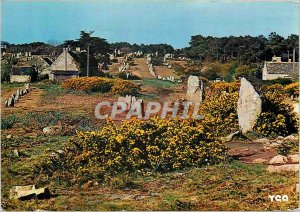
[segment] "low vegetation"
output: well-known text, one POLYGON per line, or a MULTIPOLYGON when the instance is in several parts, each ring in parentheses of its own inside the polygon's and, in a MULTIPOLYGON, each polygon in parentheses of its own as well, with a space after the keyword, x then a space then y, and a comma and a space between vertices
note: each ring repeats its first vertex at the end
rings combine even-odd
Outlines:
POLYGON ((52 175, 54 172, 70 179, 76 178, 80 182, 84 182, 93 179, 101 182, 108 179, 117 174, 147 173, 149 171, 157 171, 162 172, 178 170, 191 167, 197 167, 209 164, 213 164, 225 161, 226 157, 226 148, 221 142, 213 140, 214 138, 205 127, 195 121, 185 120, 166 120, 157 118, 153 118, 147 121, 142 121, 136 120, 123 122, 118 128, 113 122, 108 121, 106 126, 96 131, 92 131, 88 132, 78 131, 74 138, 70 138, 67 144, 64 148, 65 154, 64 159, 57 157, 49 157, 45 159, 42 165, 43 171, 52 175))
POLYGON ((298 127, 299 121, 296 114, 293 110, 292 106, 288 104, 285 100, 286 99, 285 94, 281 92, 284 91, 282 86, 278 84, 269 86, 265 89, 263 97, 263 101, 262 112, 257 123, 255 127, 256 132, 261 136, 271 137, 282 136, 286 136, 298 132, 298 127))
POLYGON ((118 79, 113 79, 97 77, 83 77, 79 78, 74 78, 66 80, 62 83, 62 87, 66 89, 75 90, 87 91, 96 92, 107 93, 109 92, 113 94, 126 95, 128 94, 131 95, 137 94, 139 90, 139 86, 136 84, 132 82, 124 80, 118 79))

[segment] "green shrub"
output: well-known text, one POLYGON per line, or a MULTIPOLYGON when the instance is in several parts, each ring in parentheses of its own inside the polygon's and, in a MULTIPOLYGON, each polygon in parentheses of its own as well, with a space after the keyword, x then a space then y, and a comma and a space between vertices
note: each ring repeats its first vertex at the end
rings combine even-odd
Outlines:
POLYGON ((17 122, 18 118, 14 115, 8 115, 7 117, 1 118, 1 127, 2 131, 4 129, 8 129, 12 128, 15 123, 17 122))
POLYGON ((286 78, 277 78, 279 79, 272 80, 268 80, 264 81, 264 84, 267 85, 280 84, 284 86, 290 84, 294 82, 290 79, 286 78))
POLYGON ((299 141, 297 140, 289 140, 283 143, 279 146, 278 145, 277 150, 278 154, 287 156, 288 155, 293 153, 297 153, 299 148, 299 141))

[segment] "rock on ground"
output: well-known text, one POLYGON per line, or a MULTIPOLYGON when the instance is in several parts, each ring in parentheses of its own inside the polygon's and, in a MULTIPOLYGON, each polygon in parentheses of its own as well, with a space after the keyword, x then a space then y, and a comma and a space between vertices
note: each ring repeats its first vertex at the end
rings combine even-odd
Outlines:
POLYGON ((262 110, 262 101, 259 95, 255 90, 251 83, 249 82, 244 78, 241 79, 241 84, 239 92, 239 96, 237 109, 239 126, 243 134, 247 133, 252 131, 262 110))
POLYGON ((265 138, 259 138, 261 139, 257 139, 252 142, 256 143, 260 143, 267 144, 270 142, 269 139, 265 138))
POLYGON ((46 135, 59 135, 62 131, 62 127, 58 125, 54 125, 56 126, 50 126, 43 128, 43 133, 46 135))
POLYGON ((277 173, 294 172, 298 172, 299 170, 299 164, 286 164, 278 166, 274 165, 270 165, 267 167, 267 171, 271 173, 277 173))
POLYGON ((289 164, 298 164, 299 162, 299 154, 295 154, 293 155, 288 155, 287 158, 289 164))
POLYGON ((235 132, 230 134, 224 138, 224 141, 228 142, 233 140, 233 138, 237 136, 237 134, 238 136, 240 132, 238 131, 235 132))
POLYGON ((284 140, 298 140, 298 138, 297 137, 293 135, 290 135, 286 137, 285 136, 284 140))
POLYGON ((46 198, 50 196, 50 192, 48 188, 46 187, 37 189, 36 190, 35 185, 30 185, 28 186, 15 186, 10 189, 10 194, 9 198, 12 199, 16 199, 25 200, 33 198, 46 198))
POLYGON ((253 148, 237 147, 238 148, 233 148, 228 151, 228 155, 232 156, 233 157, 244 157, 253 155, 257 153, 257 151, 253 148))
POLYGON ((286 159, 288 158, 282 155, 278 155, 274 157, 269 161, 270 166, 271 165, 279 165, 286 164, 288 160, 286 159))

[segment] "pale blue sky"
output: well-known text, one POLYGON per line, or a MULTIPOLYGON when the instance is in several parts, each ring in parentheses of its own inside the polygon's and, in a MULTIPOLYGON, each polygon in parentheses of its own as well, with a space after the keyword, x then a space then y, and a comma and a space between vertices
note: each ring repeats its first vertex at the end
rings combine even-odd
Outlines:
POLYGON ((79 30, 95 31, 94 35, 105 38, 110 42, 126 41, 132 43, 167 43, 179 48, 187 46, 191 36, 199 34, 216 36, 243 35, 267 35, 274 31, 286 37, 291 34, 299 34, 299 12, 298 4, 294 2, 248 2, 226 1, 168 0, 162 1, 132 0, 72 1, 41 2, 15 1, 3 0, 2 5, 2 40, 14 43, 23 43, 37 41, 46 42, 50 40, 62 41, 79 38, 79 30))

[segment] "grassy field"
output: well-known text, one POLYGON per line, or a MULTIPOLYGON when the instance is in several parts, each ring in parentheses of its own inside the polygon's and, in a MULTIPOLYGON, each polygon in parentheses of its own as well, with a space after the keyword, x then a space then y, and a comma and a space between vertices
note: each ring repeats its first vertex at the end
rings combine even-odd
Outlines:
POLYGON ((62 147, 67 138, 63 137, 41 137, 30 139, 3 140, 4 148, 2 152, 2 206, 8 210, 34 210, 38 209, 51 210, 255 210, 284 210, 297 208, 298 199, 295 188, 298 178, 298 174, 270 174, 265 171, 265 167, 261 165, 247 165, 237 162, 192 169, 164 174, 154 173, 144 176, 137 176, 128 183, 123 183, 122 176, 116 176, 111 184, 102 184, 89 186, 67 185, 58 179, 51 181, 38 173, 38 166, 41 159, 52 152, 62 147), (48 186, 55 196, 46 200, 37 200, 21 201, 8 199, 9 189, 15 185, 27 185, 36 184, 40 186, 48 186), (268 194, 286 194, 290 197, 288 202, 270 202, 268 194), (22 149, 20 157, 13 157, 12 150, 17 147, 22 149))
POLYGON ((135 81, 138 82, 145 86, 150 86, 156 88, 167 88, 174 87, 178 85, 178 83, 167 81, 160 80, 154 79, 145 79, 141 81, 135 81))

